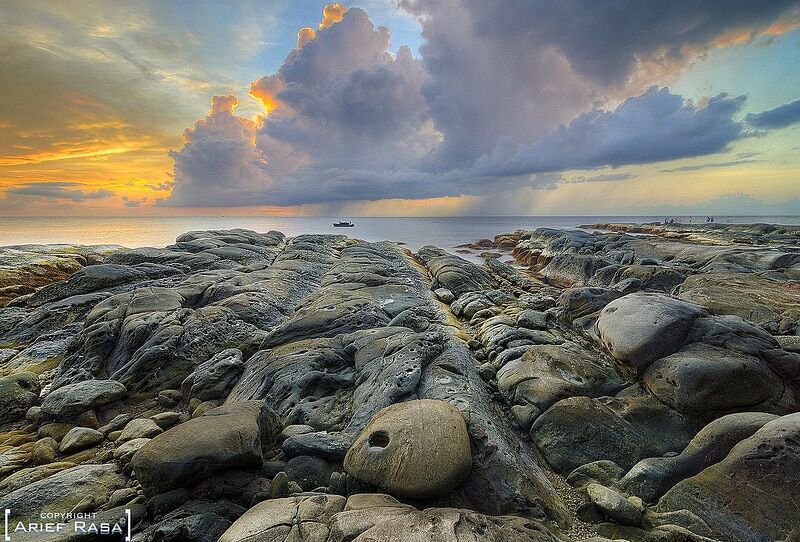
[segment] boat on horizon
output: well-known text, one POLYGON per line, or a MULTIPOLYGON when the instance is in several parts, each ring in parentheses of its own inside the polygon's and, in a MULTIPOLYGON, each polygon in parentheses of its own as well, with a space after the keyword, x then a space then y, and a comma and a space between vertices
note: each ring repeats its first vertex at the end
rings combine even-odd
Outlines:
POLYGON ((333 225, 335 227, 354 227, 354 223, 351 221, 337 221, 339 222, 334 222, 333 225))

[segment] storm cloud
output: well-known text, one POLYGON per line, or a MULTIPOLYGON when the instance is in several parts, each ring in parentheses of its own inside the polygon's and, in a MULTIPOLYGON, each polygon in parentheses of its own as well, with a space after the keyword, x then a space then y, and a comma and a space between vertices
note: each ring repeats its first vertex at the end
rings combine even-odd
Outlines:
MULTIPOLYGON (((184 147, 171 153, 175 163, 175 189, 162 204, 175 206, 272 205, 487 194, 546 184, 544 174, 674 160, 719 153, 747 134, 746 125, 737 118, 746 98, 721 94, 696 104, 669 90, 668 84, 692 59, 713 48, 775 35, 795 27, 800 20, 797 0, 757 1, 594 2, 586 0, 399 0, 398 5, 419 19, 424 41, 417 59, 407 46, 390 52, 388 28, 375 26, 362 9, 328 9, 317 29, 302 28, 296 45, 277 71, 252 81, 249 94, 261 100, 269 114, 258 122, 235 115, 232 97, 216 97, 210 114, 185 132, 184 147)), ((747 117, 750 126, 772 121, 747 117)))

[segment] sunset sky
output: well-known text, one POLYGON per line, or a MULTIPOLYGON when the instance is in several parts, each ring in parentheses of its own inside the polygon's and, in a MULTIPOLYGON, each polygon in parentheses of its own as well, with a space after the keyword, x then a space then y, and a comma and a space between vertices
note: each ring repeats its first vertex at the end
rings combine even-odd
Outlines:
POLYGON ((222 214, 365 215, 800 214, 800 0, 637 0, 367 0, 345 5, 311 1, 0 1, 0 216, 68 215, 153 216, 222 214))

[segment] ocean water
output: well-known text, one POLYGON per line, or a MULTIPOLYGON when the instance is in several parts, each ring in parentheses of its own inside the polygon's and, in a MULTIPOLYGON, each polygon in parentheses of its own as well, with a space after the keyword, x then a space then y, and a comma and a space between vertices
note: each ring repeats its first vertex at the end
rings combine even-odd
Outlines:
MULTIPOLYGON (((430 243, 448 250, 465 243, 520 229, 534 229, 540 227, 575 228, 581 225, 602 222, 622 222, 637 223, 662 221, 665 216, 571 216, 431 217, 396 218, 386 217, 335 217, 195 216, 191 217, 96 217, 28 217, 20 218, 0 217, 0 246, 24 244, 116 244, 128 247, 162 247, 172 243, 178 235, 192 230, 244 228, 260 232, 278 230, 290 236, 306 233, 338 233, 369 241, 387 240, 405 243, 412 251, 430 243), (351 228, 334 228, 331 223, 341 219, 351 219, 356 225, 351 228)), ((770 223, 800 225, 800 216, 729 216, 715 218, 716 223, 770 223)), ((675 217, 676 221, 702 223, 706 217, 675 217)))

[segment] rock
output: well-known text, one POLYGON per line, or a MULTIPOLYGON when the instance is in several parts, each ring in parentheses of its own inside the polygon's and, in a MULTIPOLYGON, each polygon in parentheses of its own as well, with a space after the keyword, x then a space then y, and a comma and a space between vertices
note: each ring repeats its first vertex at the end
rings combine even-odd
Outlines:
POLYGON ((312 432, 310 433, 296 434, 286 438, 282 444, 281 448, 285 456, 289 458, 295 457, 301 455, 311 455, 321 457, 326 459, 339 461, 343 460, 353 440, 344 435, 322 432, 312 432))
POLYGON ((572 320, 592 314, 602 309, 612 301, 622 296, 621 292, 615 289, 602 288, 598 287, 579 287, 565 289, 559 297, 558 302, 560 306, 572 320))
POLYGON ((157 518, 177 508, 189 500, 189 491, 184 488, 180 488, 155 495, 147 501, 147 508, 151 515, 157 518))
POLYGON ((566 478, 567 483, 579 489, 584 489, 591 483, 597 483, 604 486, 611 486, 616 484, 625 474, 624 470, 612 461, 606 460, 598 460, 581 466, 572 471, 566 478))
POLYGON ((430 542, 478 542, 482 541, 525 542, 558 542, 557 538, 540 522, 512 516, 499 517, 487 516, 468 510, 449 508, 432 508, 420 511, 398 502, 389 495, 353 495, 345 501, 344 497, 332 495, 317 495, 268 500, 257 504, 236 521, 220 538, 220 542, 268 541, 298 540, 338 542, 348 540, 363 542, 395 542, 403 535, 403 540, 415 540, 430 542))
POLYGON ((162 429, 154 420, 147 418, 136 418, 127 423, 119 436, 114 442, 120 444, 130 440, 145 438, 152 438, 162 433, 162 429))
POLYGON ((19 420, 25 417, 27 411, 35 405, 38 399, 40 388, 38 377, 35 373, 21 372, 0 378, 0 425, 19 420))
POLYGON ((663 512, 689 510, 706 522, 713 532, 726 539, 743 540, 784 540, 800 522, 800 511, 795 504, 800 478, 800 413, 793 413, 768 422, 751 436, 737 443, 724 459, 695 475, 676 484, 659 500, 657 510, 663 512))
POLYGON ((37 465, 45 465, 54 461, 56 453, 59 449, 59 445, 52 437, 47 437, 39 440, 34 444, 32 451, 32 458, 37 465))
POLYGON ((360 495, 349 497, 345 511, 335 514, 330 521, 330 540, 352 540, 362 542, 395 542, 400 534, 406 540, 433 542, 487 542, 492 541, 515 542, 556 542, 560 539, 549 531, 543 522, 515 516, 488 516, 469 510, 453 508, 431 508, 421 511, 379 495, 372 496, 365 502, 354 502, 360 495))
POLYGON ((53 422, 42 425, 37 432, 38 438, 43 438, 50 437, 57 441, 61 441, 68 431, 73 428, 73 425, 67 423, 53 422))
POLYGON ((12 519, 27 521, 34 515, 45 513, 63 513, 71 510, 88 495, 92 496, 94 502, 98 505, 106 503, 113 491, 125 487, 127 479, 114 464, 92 465, 87 464, 66 469, 16 490, 0 498, 0 507, 10 509, 12 519))
POLYGON ((210 401, 205 401, 197 405, 192 411, 192 418, 196 418, 202 416, 211 410, 216 408, 220 406, 219 401, 215 400, 208 400, 210 401))
POLYGON ((182 384, 183 395, 188 398, 197 398, 203 401, 215 399, 224 399, 238 379, 244 369, 241 349, 226 349, 197 366, 194 372, 185 379, 182 384))
POLYGON ((596 324, 597 332, 603 344, 616 359, 642 372, 655 360, 675 352, 680 349, 694 320, 706 315, 705 310, 698 305, 659 294, 647 293, 634 293, 612 301, 602 311, 596 324))
POLYGON ((667 452, 682 450, 694 435, 693 425, 680 415, 650 396, 628 396, 592 398, 574 397, 561 400, 539 416, 531 428, 531 438, 554 470, 565 476, 579 466, 599 460, 612 460, 626 471, 644 457, 659 456, 667 452))
POLYGON ((289 460, 285 468, 286 473, 290 482, 294 481, 305 491, 309 491, 322 486, 327 486, 330 476, 334 469, 324 460, 320 458, 309 456, 298 456, 289 460))
POLYGON ((65 454, 73 453, 98 444, 104 440, 104 435, 97 430, 84 427, 75 427, 65 434, 60 444, 60 451, 65 454))
POLYGON ((764 413, 738 413, 725 416, 713 421, 706 426, 694 437, 680 454, 672 457, 654 457, 644 459, 635 465, 619 482, 619 486, 628 493, 637 495, 648 502, 655 502, 669 489, 679 481, 699 473, 704 469, 724 459, 731 449, 742 440, 751 436, 767 423, 777 418, 776 415, 764 413))
POLYGON ((531 405, 541 412, 546 410, 558 401, 571 396, 585 396, 596 397, 614 394, 624 386, 624 381, 610 364, 571 343, 561 345, 535 345, 526 348, 525 352, 521 357, 506 364, 497 371, 498 388, 509 403, 516 405, 531 405))
POLYGON ((270 541, 295 540, 324 541, 328 539, 329 529, 327 523, 333 515, 344 509, 346 498, 335 495, 315 495, 317 496, 293 497, 263 501, 249 510, 231 525, 220 538, 218 542, 242 542, 259 540, 270 541))
POLYGON ((761 359, 738 352, 696 342, 673 354, 653 362, 643 376, 644 383, 651 392, 667 405, 683 413, 707 419, 718 415, 740 410, 763 411, 784 414, 800 409, 797 399, 780 377, 761 359))
POLYGON ((40 480, 44 479, 56 473, 77 466, 73 462, 52 462, 51 463, 22 469, 8 476, 0 482, 0 494, 6 495, 40 480))
POLYGON ((395 495, 411 498, 428 498, 447 494, 468 477, 472 466, 469 438, 464 420, 460 412, 448 403, 437 400, 416 400, 390 406, 377 413, 348 451, 344 461, 345 471, 356 478, 386 490, 395 495))
POLYGON ((547 330, 548 326, 547 321, 547 314, 541 311, 537 311, 528 309, 520 312, 516 319, 516 322, 518 326, 530 329, 547 330))
POLYGON ((113 457, 125 463, 130 462, 134 455, 146 444, 152 439, 148 438, 137 438, 135 439, 129 440, 116 447, 113 453, 113 457))
POLYGON ((586 488, 590 500, 599 510, 603 514, 614 522, 624 525, 636 526, 640 524, 642 520, 642 513, 624 496, 614 490, 596 483, 590 483, 586 488))
POLYGON ((278 440, 282 442, 288 438, 292 437, 296 435, 301 435, 310 433, 314 432, 314 428, 308 425, 302 424, 292 424, 294 425, 289 425, 284 428, 279 435, 278 440))
POLYGON ((446 288, 437 288, 434 293, 438 300, 444 303, 449 305, 455 300, 455 296, 451 291, 446 288))
POLYGON ((283 471, 276 474, 271 483, 268 496, 269 499, 275 499, 289 496, 289 482, 288 475, 283 471))
POLYGON ((161 390, 158 394, 157 398, 160 403, 165 406, 170 407, 174 406, 178 403, 183 399, 183 393, 179 390, 175 390, 169 389, 167 390, 161 390))
POLYGON ((726 314, 735 315, 759 324, 779 321, 788 315, 790 321, 797 322, 800 303, 800 292, 793 281, 777 280, 776 273, 728 272, 704 273, 689 276, 681 286, 679 296, 683 299, 702 305, 715 314, 726 314))
POLYGON ((59 418, 78 414, 84 411, 111 403, 124 397, 127 393, 125 386, 119 382, 112 380, 88 380, 86 381, 69 384, 54 390, 46 396, 41 405, 43 413, 59 418))
POLYGON ((203 475, 227 469, 260 465, 263 459, 263 452, 274 445, 280 426, 277 416, 263 401, 245 401, 219 407, 208 412, 203 416, 190 420, 160 434, 144 445, 133 457, 132 465, 137 478, 145 489, 152 494, 180 487, 185 484, 197 482, 203 475))
POLYGON ((169 411, 153 415, 151 418, 162 430, 166 430, 175 425, 180 421, 180 413, 176 412, 169 411))

